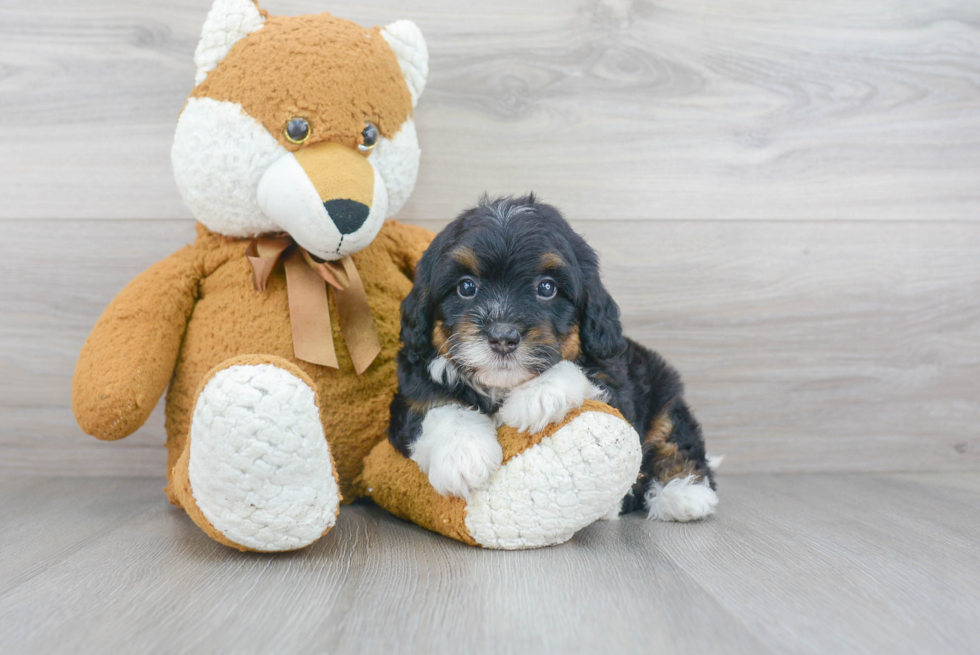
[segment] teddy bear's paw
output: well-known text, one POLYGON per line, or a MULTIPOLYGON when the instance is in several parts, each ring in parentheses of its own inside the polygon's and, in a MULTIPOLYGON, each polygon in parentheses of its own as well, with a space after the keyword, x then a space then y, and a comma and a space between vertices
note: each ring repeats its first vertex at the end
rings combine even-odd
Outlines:
POLYGON ((257 551, 282 551, 298 549, 313 543, 334 525, 339 507, 340 495, 313 390, 302 380, 277 366, 266 364, 234 366, 218 371, 201 391, 193 414, 187 473, 195 503, 212 526, 234 544, 257 551))
POLYGON ((719 498, 706 479, 691 475, 686 477, 673 479, 664 484, 655 481, 646 492, 644 497, 648 510, 648 518, 656 520, 685 522, 702 519, 715 513, 719 498))
POLYGON ((465 525, 476 543, 488 548, 509 549, 533 548, 561 543, 571 538, 575 532, 610 513, 610 508, 617 507, 637 478, 642 457, 639 437, 630 425, 617 415, 602 411, 584 411, 534 446, 511 458, 493 475, 485 488, 476 490, 468 500, 465 525))
POLYGON ((493 421, 487 416, 475 410, 455 405, 448 405, 429 410, 422 424, 422 433, 414 444, 411 457, 428 476, 430 484, 441 495, 451 495, 466 498, 476 489, 485 485, 492 473, 499 468, 503 456, 493 421))
POLYGON ((514 388, 509 394, 499 410, 498 415, 504 424, 522 431, 534 433, 543 430, 548 424, 560 422, 571 410, 581 407, 586 398, 597 398, 602 394, 590 381, 579 366, 569 361, 562 361, 540 375, 514 388))

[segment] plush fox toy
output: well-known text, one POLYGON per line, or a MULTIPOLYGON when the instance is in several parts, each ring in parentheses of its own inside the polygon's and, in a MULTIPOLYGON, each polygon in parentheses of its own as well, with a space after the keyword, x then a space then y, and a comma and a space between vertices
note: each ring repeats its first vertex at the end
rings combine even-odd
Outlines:
POLYGON ((167 389, 168 497, 213 539, 240 550, 283 551, 306 547, 332 529, 342 503, 368 495, 397 515, 470 544, 501 548, 535 547, 562 541, 615 506, 637 476, 640 456, 637 437, 616 412, 600 404, 587 405, 537 436, 501 429, 505 463, 486 487, 467 499, 436 495, 414 463, 395 452, 385 439, 399 340, 399 304, 411 289, 414 267, 433 236, 427 231, 385 220, 399 210, 414 188, 420 155, 412 113, 428 75, 428 55, 421 31, 409 20, 371 29, 328 15, 271 17, 251 0, 215 0, 195 55, 196 85, 179 118, 172 153, 177 188, 198 221, 198 239, 134 279, 106 309, 83 348, 73 380, 73 407, 81 428, 102 440, 121 439, 139 428, 167 389))

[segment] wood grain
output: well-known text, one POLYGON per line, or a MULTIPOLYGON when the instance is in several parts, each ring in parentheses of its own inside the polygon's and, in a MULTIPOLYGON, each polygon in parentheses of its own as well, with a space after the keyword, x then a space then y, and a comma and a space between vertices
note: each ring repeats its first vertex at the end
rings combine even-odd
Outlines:
POLYGON ((975 650, 980 634, 975 618, 980 614, 980 554, 975 547, 980 531, 975 510, 977 489, 963 490, 963 478, 976 480, 977 475, 936 477, 864 475, 754 477, 729 481, 727 517, 707 524, 695 535, 674 525, 631 523, 657 542, 674 562, 774 652, 817 653, 835 652, 920 653, 975 650))
MULTIPOLYGON (((371 26, 404 17, 414 19, 428 36, 432 73, 416 114, 424 153, 419 185, 402 216, 415 219, 448 219, 482 192, 511 193, 533 189, 582 218, 919 219, 977 220, 980 206, 980 4, 966 0, 931 0, 927 3, 731 0, 695 4, 686 0, 500 0, 464 3, 430 0, 411 3, 304 0, 270 0, 264 4, 274 13, 332 12, 371 26)), ((168 154, 175 120, 193 84, 192 53, 210 1, 96 0, 84 3, 56 0, 43 3, 3 3, 0 18, 0 218, 186 218, 172 178, 168 154)))
MULTIPOLYGON (((704 425, 710 452, 726 455, 726 472, 806 471, 978 470, 980 459, 980 226, 971 223, 841 222, 574 221, 603 257, 606 284, 622 307, 627 333, 662 352, 684 374, 689 398, 704 425)), ((70 410, 70 379, 80 347, 104 306, 137 273, 194 237, 190 221, 10 221, 5 225, 9 255, 0 262, 0 316, 0 471, 71 474, 160 475, 164 469, 164 436, 159 412, 134 436, 117 443, 101 443, 79 433, 70 410)))
POLYGON ((335 530, 307 550, 285 555, 241 554, 213 543, 178 510, 167 506, 160 479, 0 479, 0 496, 16 502, 4 504, 0 549, 0 651, 7 653, 207 652, 360 653, 749 653, 973 653, 980 636, 980 568, 977 475, 948 473, 927 475, 803 475, 722 477, 720 514, 700 524, 668 524, 646 521, 636 515, 587 527, 566 545, 534 551, 492 552, 466 547, 396 519, 368 503, 343 508, 335 530), (58 549, 42 544, 68 521, 58 549))

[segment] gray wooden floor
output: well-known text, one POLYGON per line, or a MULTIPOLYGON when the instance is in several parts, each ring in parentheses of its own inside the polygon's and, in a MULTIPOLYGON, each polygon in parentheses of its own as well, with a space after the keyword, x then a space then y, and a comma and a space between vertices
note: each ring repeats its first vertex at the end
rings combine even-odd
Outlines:
POLYGON ((879 474, 721 476, 721 513, 702 524, 649 523, 636 516, 590 526, 563 547, 511 553, 475 550, 409 525, 368 504, 343 508, 337 528, 304 552, 275 556, 237 553, 212 542, 181 512, 167 505, 160 479, 8 477, 0 483, 0 653, 75 653, 484 653, 507 652, 558 653, 977 653, 980 645, 980 474, 879 474))

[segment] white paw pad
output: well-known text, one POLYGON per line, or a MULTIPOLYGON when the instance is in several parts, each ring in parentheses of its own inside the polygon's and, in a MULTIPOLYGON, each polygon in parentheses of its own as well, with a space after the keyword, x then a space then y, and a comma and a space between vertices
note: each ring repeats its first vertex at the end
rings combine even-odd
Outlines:
POLYGON ((219 371, 202 390, 195 407, 192 423, 188 473, 194 498, 200 510, 212 525, 232 542, 258 551, 282 551, 298 549, 311 544, 335 523, 340 497, 313 390, 299 378, 273 365, 240 365, 219 371))
POLYGON ((610 508, 617 507, 638 476, 642 455, 639 437, 627 422, 613 415, 601 412, 585 412, 536 445, 511 459, 491 476, 489 484, 473 493, 468 502, 465 523, 472 537, 483 547, 501 549, 536 548, 565 542, 582 528, 610 514, 610 508))
POLYGON ((687 522, 704 518, 714 513, 718 503, 717 493, 710 488, 706 480, 691 476, 671 480, 665 485, 656 483, 647 490, 645 497, 648 510, 648 518, 665 521, 687 522))
POLYGON ((452 495, 467 498, 473 490, 484 485, 502 461, 502 450, 497 439, 497 431, 492 419, 475 410, 455 405, 449 405, 429 410, 422 424, 422 433, 414 444, 411 457, 428 476, 431 485, 440 495, 452 495))
POLYGON ((504 424, 522 431, 538 432, 544 429, 547 425, 561 421, 568 412, 581 406, 586 398, 596 397, 598 391, 578 366, 568 361, 563 361, 540 375, 516 387, 511 391, 498 412, 504 424))

